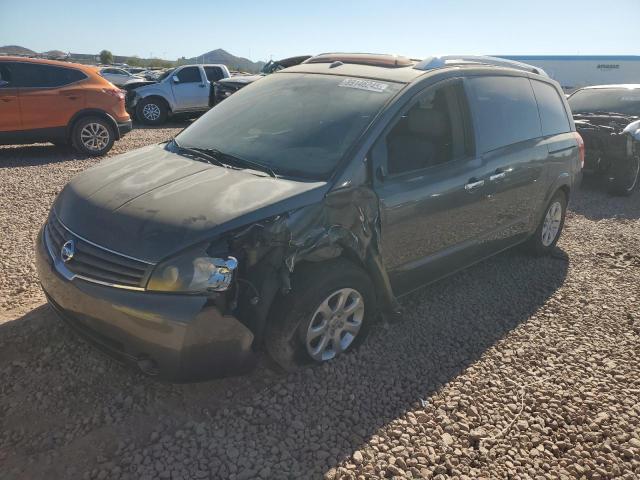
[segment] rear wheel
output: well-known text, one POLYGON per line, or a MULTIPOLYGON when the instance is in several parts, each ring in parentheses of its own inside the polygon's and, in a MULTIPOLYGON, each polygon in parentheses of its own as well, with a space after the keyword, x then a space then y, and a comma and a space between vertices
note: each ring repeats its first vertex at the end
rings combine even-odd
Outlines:
POLYGON ((613 168, 613 179, 610 186, 610 192, 615 195, 626 196, 631 195, 640 181, 640 155, 635 155, 637 156, 628 159, 613 168))
POLYGON ((375 315, 375 296, 372 284, 367 275, 363 270, 346 260, 339 259, 326 262, 301 265, 294 274, 292 280, 292 291, 278 300, 274 306, 267 328, 265 341, 267 349, 272 358, 284 368, 290 370, 301 365, 325 362, 331 360, 357 345, 364 337, 375 315))
POLYGON ((564 224, 566 214, 567 200, 566 194, 562 190, 558 190, 554 195, 546 208, 542 219, 535 232, 526 244, 527 250, 536 255, 545 255, 551 252, 559 240, 564 224))
POLYGON ((136 106, 136 117, 142 122, 148 125, 159 125, 165 123, 168 113, 168 109, 164 101, 154 97, 142 99, 136 106))
POLYGON ((85 117, 77 121, 73 128, 72 137, 74 148, 81 153, 92 156, 100 156, 106 154, 112 147, 115 140, 115 136, 113 128, 109 122, 103 118, 99 117, 85 117))

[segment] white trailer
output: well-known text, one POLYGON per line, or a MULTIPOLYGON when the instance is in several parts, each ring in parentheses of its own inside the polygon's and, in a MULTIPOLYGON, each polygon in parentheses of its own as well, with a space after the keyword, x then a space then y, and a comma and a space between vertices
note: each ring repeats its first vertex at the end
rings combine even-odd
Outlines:
POLYGON ((560 83, 563 89, 568 93, 585 86, 609 84, 640 84, 640 56, 630 55, 611 56, 607 55, 583 55, 570 56, 566 55, 551 56, 535 55, 495 55, 499 57, 529 64, 542 68, 551 77, 560 83))

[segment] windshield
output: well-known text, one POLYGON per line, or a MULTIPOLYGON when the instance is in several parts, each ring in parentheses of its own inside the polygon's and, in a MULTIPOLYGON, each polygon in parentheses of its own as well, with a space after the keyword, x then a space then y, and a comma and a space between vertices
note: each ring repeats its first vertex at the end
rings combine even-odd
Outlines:
POLYGON ((604 112, 612 112, 629 115, 640 116, 640 89, 612 88, 601 89, 587 89, 578 91, 571 96, 568 100, 573 113, 604 112))
POLYGON ((260 72, 266 74, 272 73, 275 68, 277 65, 271 60, 269 60, 262 68, 260 72))
POLYGON ((179 143, 186 147, 214 150, 260 164, 280 175, 316 180, 327 180, 349 148, 390 98, 401 89, 402 85, 396 83, 355 79, 338 76, 289 73, 280 73, 265 77, 234 94, 216 106, 177 136, 179 143))
POLYGON ((158 78, 158 80, 159 82, 163 80, 173 73, 175 69, 174 67, 174 69, 170 69, 161 74, 158 78))

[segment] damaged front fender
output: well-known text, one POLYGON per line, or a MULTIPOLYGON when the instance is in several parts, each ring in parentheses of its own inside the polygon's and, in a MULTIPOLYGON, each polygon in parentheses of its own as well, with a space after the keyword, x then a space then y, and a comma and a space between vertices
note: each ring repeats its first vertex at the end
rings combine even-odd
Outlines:
POLYGON ((383 311, 394 312, 398 310, 398 304, 393 293, 388 276, 383 266, 380 245, 380 226, 378 196, 367 186, 348 186, 331 192, 320 202, 294 210, 262 222, 255 223, 240 231, 234 233, 230 241, 230 251, 240 259, 237 280, 237 316, 250 327, 259 341, 262 336, 270 308, 277 295, 286 295, 291 289, 291 275, 301 262, 322 262, 342 256, 357 264, 367 272, 375 287, 378 298, 378 303, 383 311))

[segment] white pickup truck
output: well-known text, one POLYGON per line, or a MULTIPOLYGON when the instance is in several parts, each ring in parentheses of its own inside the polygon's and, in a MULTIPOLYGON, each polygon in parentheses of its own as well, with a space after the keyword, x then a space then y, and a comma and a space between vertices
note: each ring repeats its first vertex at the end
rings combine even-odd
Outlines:
POLYGON ((167 71, 160 76, 156 82, 132 89, 127 94, 127 109, 136 116, 139 121, 151 125, 158 125, 164 123, 169 115, 180 113, 200 113, 208 110, 211 84, 221 79, 231 77, 228 68, 221 64, 201 64, 197 65, 185 65, 167 71))

